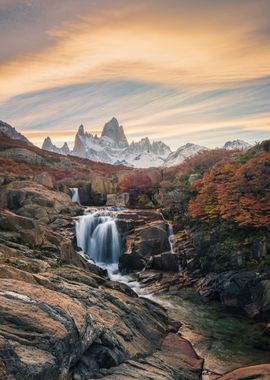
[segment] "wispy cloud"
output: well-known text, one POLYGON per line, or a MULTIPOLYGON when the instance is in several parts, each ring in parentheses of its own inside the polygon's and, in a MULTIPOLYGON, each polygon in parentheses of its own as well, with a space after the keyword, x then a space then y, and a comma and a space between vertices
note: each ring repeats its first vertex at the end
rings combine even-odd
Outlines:
MULTIPOLYGON (((134 2, 130 0, 67 0, 63 1, 19 0, 10 1, 0 0, 0 17, 2 40, 0 63, 0 116, 21 129, 26 130, 40 142, 40 133, 54 131, 59 142, 65 132, 69 140, 76 125, 84 121, 90 129, 99 130, 107 119, 115 115, 125 124, 130 138, 137 138, 147 134, 155 138, 161 136, 168 142, 179 145, 181 139, 200 131, 236 127, 235 131, 254 131, 254 135, 263 134, 269 129, 270 32, 269 27, 270 5, 268 0, 230 0, 224 1, 200 0, 151 0, 134 2)), ((211 144, 216 144, 218 136, 211 144)))
POLYGON ((228 129, 228 138, 237 138, 239 130, 251 143, 259 139, 259 134, 263 138, 270 134, 270 113, 268 105, 268 101, 270 94, 270 78, 263 81, 247 83, 241 86, 213 91, 199 91, 194 89, 182 90, 175 87, 155 84, 150 84, 128 81, 117 81, 88 83, 50 89, 18 96, 11 99, 0 105, 0 115, 14 124, 36 143, 40 145, 44 137, 50 133, 59 144, 66 140, 72 144, 76 130, 79 124, 83 123, 88 130, 94 133, 100 133, 104 123, 114 115, 123 123, 129 140, 137 140, 143 136, 148 136, 153 139, 162 139, 174 148, 190 140, 210 146, 222 145, 227 136, 217 133, 218 127, 223 131, 228 129), (207 138, 203 131, 208 131, 207 138), (211 130, 212 138, 208 137, 211 130))

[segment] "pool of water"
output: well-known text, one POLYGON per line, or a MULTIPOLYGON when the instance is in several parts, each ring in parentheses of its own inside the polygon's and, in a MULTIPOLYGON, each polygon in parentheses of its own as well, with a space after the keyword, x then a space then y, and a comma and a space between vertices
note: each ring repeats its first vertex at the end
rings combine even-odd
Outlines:
POLYGON ((228 312, 218 303, 203 303, 198 295, 192 289, 183 289, 176 295, 164 295, 151 298, 165 306, 168 310, 169 314, 173 319, 181 321, 183 325, 180 330, 182 335, 192 343, 198 355, 205 359, 205 369, 218 374, 222 374, 228 371, 242 366, 254 364, 266 363, 270 363, 270 337, 265 336, 263 328, 245 317, 238 314, 228 312))

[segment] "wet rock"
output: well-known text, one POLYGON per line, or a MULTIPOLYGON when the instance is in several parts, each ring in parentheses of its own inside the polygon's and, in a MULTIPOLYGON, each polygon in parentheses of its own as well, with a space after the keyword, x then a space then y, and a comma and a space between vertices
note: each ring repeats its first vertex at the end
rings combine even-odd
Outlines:
POLYGON ((199 379, 201 375, 203 361, 197 355, 188 341, 176 334, 169 333, 164 340, 160 350, 150 356, 135 360, 130 360, 119 366, 102 372, 106 376, 102 377, 107 380, 146 379, 164 379, 173 380, 177 379, 186 380, 192 380, 199 379))
POLYGON ((232 271, 217 274, 213 273, 208 275, 197 284, 197 290, 200 295, 207 300, 215 299, 219 299, 224 304, 228 306, 233 306, 238 307, 243 306, 251 302, 251 290, 256 282, 257 276, 255 272, 241 271, 242 272, 232 271))
POLYGON ((254 306, 256 311, 254 312, 253 317, 255 317, 259 318, 263 320, 270 320, 270 278, 266 279, 263 279, 260 281, 258 283, 254 288, 252 292, 252 298, 254 306))
POLYGON ((142 272, 137 274, 138 280, 140 283, 142 289, 145 294, 154 294, 154 295, 167 293, 168 294, 173 294, 177 293, 179 289, 183 288, 183 281, 182 277, 180 273, 176 273, 163 271, 151 270, 147 269, 142 272))
POLYGON ((159 272, 155 272, 147 270, 143 272, 138 274, 138 278, 141 284, 145 285, 146 284, 160 281, 162 279, 163 275, 163 274, 159 272))
POLYGON ((134 271, 141 271, 145 266, 147 261, 139 254, 137 252, 133 252, 129 254, 124 254, 120 256, 119 263, 119 269, 121 273, 130 273, 134 271))
POLYGON ((173 254, 170 252, 166 252, 161 254, 153 256, 150 265, 149 263, 149 268, 163 271, 167 271, 178 272, 179 270, 179 264, 177 255, 173 254))
POLYGON ((196 288, 201 297, 206 301, 213 300, 218 300, 227 306, 242 309, 249 317, 268 321, 270 318, 270 279, 268 274, 260 275, 253 271, 230 271, 217 274, 213 273, 208 275, 203 279, 196 283, 196 288))

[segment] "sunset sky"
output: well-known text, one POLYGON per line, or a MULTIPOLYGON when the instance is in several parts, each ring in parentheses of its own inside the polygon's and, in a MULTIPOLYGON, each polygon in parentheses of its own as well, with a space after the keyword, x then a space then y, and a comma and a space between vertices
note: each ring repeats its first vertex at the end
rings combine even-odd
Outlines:
POLYGON ((82 122, 88 131, 100 133, 105 122, 115 115, 123 126, 130 141, 146 136, 153 140, 161 139, 174 149, 188 141, 211 147, 223 145, 224 141, 240 138, 252 143, 270 138, 270 0, 264 0, 55 0, 0 0, 1 49, 0 54, 0 119, 12 125, 39 146, 48 134, 58 145, 66 141, 71 145, 78 127, 82 122))

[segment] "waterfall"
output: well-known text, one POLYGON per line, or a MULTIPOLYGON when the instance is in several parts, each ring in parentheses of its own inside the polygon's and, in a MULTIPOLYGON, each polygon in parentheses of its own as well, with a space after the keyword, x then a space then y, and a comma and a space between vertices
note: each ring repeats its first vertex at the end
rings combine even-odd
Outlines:
POLYGON ((71 193, 72 197, 72 202, 76 202, 76 203, 80 204, 80 199, 78 191, 78 188, 70 188, 71 193))
POLYGON ((168 226, 168 241, 170 246, 170 250, 171 254, 175 254, 175 237, 172 224, 167 220, 165 218, 163 214, 161 212, 160 214, 161 216, 165 223, 166 222, 168 226))
POLYGON ((170 247, 170 252, 173 254, 175 254, 175 238, 173 228, 171 223, 168 223, 168 239, 170 247))
POLYGON ((117 264, 121 253, 121 241, 115 220, 112 216, 105 215, 101 215, 97 212, 93 213, 87 214, 80 217, 79 221, 76 222, 76 229, 77 245, 84 251, 86 255, 97 263, 102 264, 117 264))

